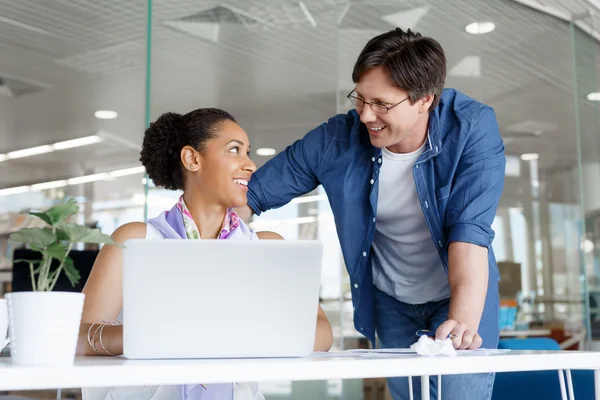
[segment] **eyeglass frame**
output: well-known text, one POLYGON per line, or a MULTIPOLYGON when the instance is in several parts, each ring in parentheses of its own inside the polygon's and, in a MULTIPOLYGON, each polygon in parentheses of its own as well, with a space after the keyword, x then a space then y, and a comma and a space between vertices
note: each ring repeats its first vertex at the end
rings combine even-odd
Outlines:
POLYGON ((354 89, 346 96, 356 108, 357 104, 352 102, 352 99, 358 100, 369 106, 373 112, 381 114, 388 114, 391 109, 401 104, 410 98, 410 96, 408 96, 404 99, 401 101, 390 106, 388 106, 382 103, 372 102, 368 102, 363 99, 361 99, 356 96, 352 96, 352 95, 355 91, 355 89, 354 89), (373 107, 374 105, 383 107, 386 111, 385 112, 376 110, 373 107))

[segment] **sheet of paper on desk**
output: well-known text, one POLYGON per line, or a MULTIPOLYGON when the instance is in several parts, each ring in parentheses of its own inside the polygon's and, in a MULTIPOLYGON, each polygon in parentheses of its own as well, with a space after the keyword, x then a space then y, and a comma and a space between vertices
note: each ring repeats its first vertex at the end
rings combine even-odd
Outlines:
MULTIPOLYGON (((410 354, 415 355, 416 353, 413 349, 397 348, 388 348, 386 349, 356 349, 347 350, 345 351, 355 353, 378 354, 410 354)), ((469 350, 457 350, 457 355, 489 355, 505 353, 511 351, 508 349, 485 349, 481 349, 469 350)))
MULTIPOLYGON (((314 358, 328 358, 351 357, 382 357, 380 358, 396 357, 400 355, 409 356, 414 356, 418 354, 412 349, 400 348, 389 348, 387 349, 353 349, 341 351, 323 352, 316 352, 311 356, 314 358)), ((510 349, 477 349, 475 350, 458 350, 456 355, 461 356, 493 355, 510 352, 510 349)))
POLYGON ((507 353, 511 351, 510 349, 488 349, 480 348, 482 349, 468 350, 457 350, 457 354, 460 356, 463 355, 493 355, 507 353))
POLYGON ((384 352, 362 351, 357 351, 347 350, 345 351, 316 352, 311 355, 311 358, 396 358, 399 356, 413 356, 417 354, 413 352, 396 353, 384 352))
POLYGON ((358 353, 379 354, 410 354, 414 355, 417 353, 413 350, 408 348, 387 348, 385 349, 351 349, 346 351, 354 353, 358 353))

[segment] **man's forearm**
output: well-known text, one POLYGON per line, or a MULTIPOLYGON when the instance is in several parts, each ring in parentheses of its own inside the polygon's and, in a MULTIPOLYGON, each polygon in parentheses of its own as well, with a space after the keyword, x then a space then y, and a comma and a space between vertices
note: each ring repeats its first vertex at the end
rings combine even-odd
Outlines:
POLYGON ((452 242, 449 247, 449 256, 448 277, 451 290, 451 298, 448 319, 465 323, 470 330, 477 331, 484 307, 487 290, 489 269, 488 262, 488 249, 473 244, 460 242, 452 242))

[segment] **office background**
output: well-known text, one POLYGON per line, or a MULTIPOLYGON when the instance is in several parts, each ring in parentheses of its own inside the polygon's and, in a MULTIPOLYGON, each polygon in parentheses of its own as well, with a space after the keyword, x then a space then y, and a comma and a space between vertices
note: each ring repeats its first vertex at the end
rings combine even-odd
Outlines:
MULTIPOLYGON (((251 137, 254 160, 258 166, 331 116, 352 108, 345 96, 352 89, 351 72, 356 56, 369 38, 396 26, 415 30, 440 41, 448 58, 447 84, 495 108, 506 147, 507 164, 505 189, 494 224, 496 236, 493 246, 501 266, 503 299, 507 308, 516 302, 519 313, 507 322, 506 329, 542 330, 560 342, 577 336, 575 347, 598 348, 600 340, 600 87, 598 80, 600 48, 600 3, 596 0, 230 0, 226 2, 203 0, 50 0, 0 0, 0 276, 10 291, 13 246, 6 241, 9 232, 32 223, 22 211, 47 207, 67 196, 76 197, 82 206, 78 222, 96 225, 109 235, 119 225, 153 216, 172 206, 179 194, 159 189, 146 179, 138 158, 145 125, 166 111, 185 112, 202 107, 220 107, 232 113, 251 137)), ((325 245, 321 292, 322 303, 334 327, 337 349, 365 345, 352 325, 350 290, 327 197, 320 189, 253 220, 253 228, 275 230, 288 239, 320 239, 325 245)), ((366 393, 358 382, 329 382, 324 386, 278 383, 264 391, 268 398, 291 398, 306 390, 321 390, 332 398, 366 393)))

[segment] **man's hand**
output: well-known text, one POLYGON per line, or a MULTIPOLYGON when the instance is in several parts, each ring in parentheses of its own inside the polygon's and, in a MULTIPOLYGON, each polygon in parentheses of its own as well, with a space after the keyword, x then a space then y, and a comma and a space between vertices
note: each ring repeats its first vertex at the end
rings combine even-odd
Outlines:
POLYGON ((469 329, 465 323, 463 323, 451 319, 447 320, 439 326, 436 332, 436 339, 443 340, 449 337, 451 338, 454 348, 460 350, 470 349, 470 350, 479 348, 482 344, 482 339, 478 333, 469 329))

